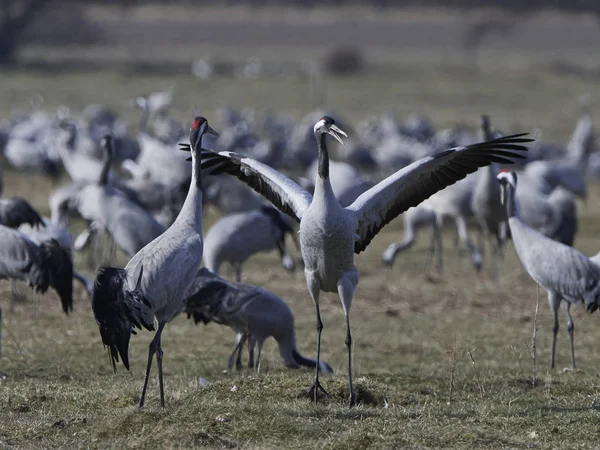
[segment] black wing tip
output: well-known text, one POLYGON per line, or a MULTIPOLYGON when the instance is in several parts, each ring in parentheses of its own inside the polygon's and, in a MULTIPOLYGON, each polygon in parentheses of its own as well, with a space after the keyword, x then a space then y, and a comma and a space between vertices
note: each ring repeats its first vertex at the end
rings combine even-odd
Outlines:
POLYGON ((59 244, 55 239, 51 239, 40 244, 40 249, 49 274, 49 284, 56 292, 60 299, 63 311, 67 316, 73 309, 73 265, 69 254, 59 244))
POLYGON ((124 311, 123 304, 122 290, 124 279, 124 269, 107 266, 100 266, 97 270, 91 297, 93 314, 98 325, 103 344, 109 348, 113 369, 116 369, 116 364, 119 360, 119 356, 125 368, 129 370, 128 350, 132 326, 124 311))

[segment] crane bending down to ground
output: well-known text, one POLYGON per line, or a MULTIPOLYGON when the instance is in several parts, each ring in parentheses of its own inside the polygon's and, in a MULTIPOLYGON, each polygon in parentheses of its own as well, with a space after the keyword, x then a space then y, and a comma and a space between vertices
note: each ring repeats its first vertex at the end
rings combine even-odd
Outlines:
MULTIPOLYGON (((319 296, 321 291, 338 293, 345 313, 347 333, 345 342, 347 347, 348 365, 349 400, 352 405, 355 400, 352 383, 350 312, 354 292, 358 283, 358 271, 354 264, 354 253, 360 253, 365 249, 381 228, 407 209, 417 205, 436 192, 452 184, 481 167, 493 163, 511 163, 510 157, 520 157, 518 152, 528 150, 520 144, 531 141, 521 135, 509 136, 488 142, 450 149, 421 159, 393 174, 359 196, 352 204, 345 208, 340 205, 333 192, 329 178, 329 160, 326 138, 327 134, 341 142, 346 133, 336 126, 332 118, 325 116, 315 124, 313 130, 317 141, 318 153, 318 176, 313 196, 286 176, 268 166, 257 161, 232 152, 217 152, 203 150, 202 166, 212 174, 226 173, 236 176, 269 200, 283 212, 288 214, 300 222, 300 242, 308 289, 316 307, 317 323, 317 362, 320 361, 320 339, 323 326, 320 315, 319 296)), ((319 390, 325 391, 319 383, 319 371, 316 370, 314 382, 308 392, 316 401, 319 390)))
POLYGON ((393 243, 389 245, 382 255, 383 263, 389 266, 392 266, 397 255, 403 251, 409 249, 414 244, 417 231, 422 227, 429 226, 430 230, 430 246, 426 262, 426 267, 432 255, 436 255, 436 267, 438 271, 442 271, 443 261, 441 227, 439 223, 437 215, 435 211, 424 204, 420 205, 409 209, 403 214, 404 228, 404 237, 401 242, 393 243))
POLYGON ((293 228, 288 222, 289 218, 282 216, 280 212, 271 206, 264 206, 257 210, 229 215, 220 219, 209 229, 204 238, 204 263, 209 270, 215 274, 219 273, 220 266, 224 262, 230 263, 236 272, 236 281, 241 281, 241 266, 248 258, 257 253, 268 251, 277 248, 280 254, 283 266, 290 271, 295 270, 295 263, 292 256, 287 252, 285 245, 285 236, 289 233, 297 244, 293 228))
POLYGON ((125 367, 129 370, 128 347, 133 326, 154 331, 154 319, 158 321, 158 328, 150 345, 144 384, 139 406, 143 407, 153 358, 156 353, 161 403, 164 408, 164 394, 161 339, 162 332, 167 322, 180 311, 188 290, 195 279, 202 260, 203 243, 202 238, 202 192, 200 164, 202 136, 206 133, 216 134, 203 117, 195 117, 190 130, 192 177, 186 200, 174 223, 163 233, 135 254, 124 269, 109 267, 100 267, 97 272, 92 298, 92 307, 105 346, 109 347, 114 369, 120 356, 125 367))
POLYGON ((572 368, 576 368, 574 349, 574 324, 570 312, 570 307, 572 303, 584 302, 588 312, 593 313, 600 304, 600 267, 592 260, 573 248, 549 238, 530 227, 521 220, 515 197, 517 185, 517 176, 515 172, 510 172, 506 170, 499 173, 497 177, 502 187, 503 202, 507 209, 508 221, 515 248, 521 262, 531 277, 547 291, 549 303, 554 315, 551 363, 550 367, 554 369, 556 339, 559 328, 558 315, 558 310, 562 300, 566 301, 567 328, 570 338, 572 361, 572 368))
MULTIPOLYGON (((238 370, 242 368, 242 354, 244 342, 248 339, 249 359, 249 367, 260 370, 260 360, 262 347, 265 340, 271 336, 277 341, 281 357, 288 368, 298 368, 302 366, 315 368, 317 364, 315 360, 303 357, 297 350, 293 314, 287 304, 273 293, 259 287, 248 284, 229 282, 219 277, 206 268, 201 268, 188 293, 185 308, 188 318, 193 317, 195 323, 202 322, 206 324, 212 322, 230 327, 236 334, 237 342, 228 361, 229 370, 233 368, 234 360, 238 370), (256 360, 254 360, 254 350, 257 346, 256 360)), ((327 363, 320 360, 319 365, 321 373, 334 373, 327 363)))

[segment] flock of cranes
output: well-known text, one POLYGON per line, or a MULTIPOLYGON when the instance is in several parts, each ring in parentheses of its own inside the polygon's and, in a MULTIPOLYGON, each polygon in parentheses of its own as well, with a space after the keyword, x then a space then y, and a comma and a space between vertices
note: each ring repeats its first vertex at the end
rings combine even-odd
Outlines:
POLYGON ((226 127, 219 135, 203 116, 194 117, 184 144, 182 127, 168 113, 173 88, 136 100, 142 112, 138 137, 131 136, 117 117, 108 110, 94 104, 79 119, 63 108, 54 117, 41 111, 14 117, 0 133, 6 159, 16 169, 56 177, 62 166, 72 181, 54 190, 49 197, 50 217, 42 217, 22 198, 0 198, 0 278, 27 281, 37 293, 52 287, 59 295, 65 314, 73 309, 73 279, 80 281, 90 295, 92 309, 115 370, 118 360, 129 370, 129 341, 136 328, 155 332, 149 351, 140 407, 144 405, 153 361, 156 356, 161 406, 165 405, 161 336, 167 323, 183 311, 197 323, 217 322, 234 330, 237 340, 227 366, 241 368, 244 344, 248 343, 249 367, 259 368, 262 345, 269 336, 277 341, 282 360, 288 368, 309 367, 316 371, 307 395, 315 401, 326 393, 319 375, 334 372, 321 358, 321 292, 337 293, 345 316, 349 405, 354 404, 350 310, 360 277, 353 256, 365 250, 384 226, 403 213, 405 240, 391 244, 382 255, 384 264, 392 265, 397 256, 413 244, 420 228, 427 227, 431 230, 430 257, 436 254, 437 268, 442 270, 442 225, 448 217, 456 224, 456 245, 468 248, 475 269, 481 270, 487 242, 491 245, 496 284, 501 285, 501 267, 508 240, 512 240, 525 269, 547 292, 554 315, 552 362, 554 366, 559 304, 566 302, 573 368, 575 364, 571 303, 583 302, 590 313, 600 307, 600 267, 597 258, 589 258, 572 248, 577 228, 576 199, 587 197, 585 163, 595 151, 590 111, 585 106, 570 143, 562 152, 522 134, 505 135, 493 129, 490 117, 482 116, 479 136, 459 129, 435 133, 429 121, 415 117, 401 125, 387 114, 378 122, 371 121, 358 125, 351 138, 330 115, 315 112, 297 124, 282 116, 267 115, 262 126, 272 136, 270 141, 261 140, 256 132, 257 118, 249 111, 220 110, 218 115, 226 127), (289 234, 299 250, 309 296, 314 303, 317 334, 316 359, 304 357, 297 351, 294 318, 284 300, 259 287, 241 283, 242 264, 258 252, 278 250, 284 269, 294 270, 297 264, 284 243, 289 234), (90 267, 96 270, 94 282, 73 270, 73 252, 88 249, 90 267), (225 214, 205 234, 202 225, 203 209, 214 206, 225 214), (345 145, 338 161, 330 159, 328 144, 330 137, 345 145), (84 221, 86 228, 73 241, 68 230, 73 217, 84 221), (237 282, 229 282, 217 275, 223 262, 232 265, 237 282), (111 267, 117 248, 130 259, 124 267, 111 267), (293 179, 283 173, 289 169, 305 171, 305 176, 293 179), (103 238, 110 253, 99 259, 98 250, 103 238), (472 239, 468 221, 474 222, 479 239, 472 239), (501 167, 514 164, 520 174, 501 167), (30 161, 20 161, 23 152, 30 161))

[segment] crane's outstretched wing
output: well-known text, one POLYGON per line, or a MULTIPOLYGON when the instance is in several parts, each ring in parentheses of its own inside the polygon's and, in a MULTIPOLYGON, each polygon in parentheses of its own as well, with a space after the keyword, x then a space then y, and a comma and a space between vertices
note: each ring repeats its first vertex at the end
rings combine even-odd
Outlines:
POLYGON ((517 152, 524 152, 528 150, 522 143, 532 142, 532 139, 523 138, 527 133, 503 137, 485 142, 449 149, 421 159, 396 172, 359 196, 347 209, 354 212, 357 220, 356 232, 358 237, 355 243, 355 253, 359 253, 365 249, 377 233, 389 222, 408 209, 419 204, 430 196, 474 172, 479 168, 493 163, 512 164, 511 158, 526 158, 517 152))
POLYGON ((227 173, 235 176, 271 202, 279 209, 300 222, 303 213, 312 201, 312 195, 292 180, 269 166, 247 157, 231 152, 225 151, 217 152, 203 149, 201 155, 201 168, 206 170, 212 175, 227 173))

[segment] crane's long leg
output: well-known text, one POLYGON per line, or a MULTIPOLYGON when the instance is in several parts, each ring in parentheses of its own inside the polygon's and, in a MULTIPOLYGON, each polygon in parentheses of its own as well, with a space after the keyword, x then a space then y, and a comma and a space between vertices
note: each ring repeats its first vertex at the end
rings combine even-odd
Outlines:
POLYGON ((246 340, 246 333, 237 333, 236 337, 237 341, 231 354, 228 360, 228 369, 233 370, 234 360, 236 364, 236 369, 239 370, 242 368, 242 364, 241 360, 242 350, 244 344, 246 340), (237 353, 237 358, 235 357, 237 353))
POLYGON ((482 258, 481 254, 477 248, 472 242, 470 238, 467 225, 464 216, 456 216, 455 219, 456 229, 460 240, 469 250, 471 254, 472 263, 477 271, 481 271, 482 262, 482 258))
POLYGON ((232 267, 233 267, 235 272, 236 280, 238 283, 241 282, 241 265, 239 262, 236 262, 232 263, 232 267))
MULTIPOLYGON (((148 383, 152 362, 154 355, 160 347, 160 336, 165 324, 161 323, 154 337, 149 346, 149 353, 146 371, 144 384, 139 406, 141 409, 144 405, 145 399, 148 383)), ((163 391, 162 380, 162 354, 161 358, 159 365, 159 380, 161 391, 161 399, 164 407, 163 391)), ((157 360, 158 362, 158 355, 157 360)))
POLYGON ((254 352, 256 344, 256 341, 251 334, 248 333, 248 352, 249 356, 248 361, 248 368, 252 370, 255 366, 254 352))
POLYGON ((574 349, 574 323, 570 311, 571 303, 566 301, 566 314, 568 319, 567 326, 568 331, 570 338, 571 351, 572 359, 572 369, 575 370, 576 368, 574 349))
POLYGON ((317 354, 315 372, 315 377, 312 385, 307 392, 308 397, 313 399, 316 404, 318 400, 318 391, 322 391, 325 395, 329 395, 325 389, 321 385, 319 381, 320 352, 321 342, 321 336, 323 325, 321 318, 319 301, 320 289, 320 283, 313 272, 305 271, 308 289, 311 296, 315 304, 317 320, 317 354))
POLYGON ((393 243, 389 245, 382 255, 382 259, 385 265, 392 266, 394 262, 396 255, 401 252, 409 248, 413 245, 415 238, 415 232, 414 225, 410 221, 405 219, 404 222, 404 236, 402 241, 397 243, 393 243))
POLYGON ((165 407, 164 394, 163 368, 163 351, 161 345, 161 337, 162 331, 164 327, 164 323, 159 326, 157 333, 158 342, 156 351, 158 368, 159 382, 161 406, 163 408, 165 407))
POLYGON ((551 363, 550 368, 553 369, 555 365, 555 360, 556 340, 559 328, 558 313, 559 306, 561 301, 561 297, 557 294, 553 292, 548 292, 548 299, 551 309, 552 307, 554 317, 553 320, 553 326, 552 330, 553 332, 553 336, 551 354, 551 363))
POLYGON ((353 406, 355 402, 355 395, 353 390, 352 371, 352 340, 350 328, 350 311, 355 287, 356 286, 345 277, 338 283, 338 291, 343 307, 346 320, 347 332, 345 342, 347 349, 348 378, 349 388, 349 405, 353 406))
POLYGON ((260 363, 262 348, 264 342, 264 338, 263 340, 260 340, 256 341, 257 345, 257 353, 255 366, 258 374, 259 372, 260 374, 260 363))

